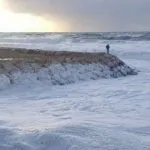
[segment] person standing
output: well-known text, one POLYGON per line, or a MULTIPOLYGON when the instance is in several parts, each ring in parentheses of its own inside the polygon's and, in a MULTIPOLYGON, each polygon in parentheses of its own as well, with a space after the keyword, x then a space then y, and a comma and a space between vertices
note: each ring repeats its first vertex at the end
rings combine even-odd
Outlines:
POLYGON ((110 46, 108 43, 106 46, 107 54, 109 54, 110 46))

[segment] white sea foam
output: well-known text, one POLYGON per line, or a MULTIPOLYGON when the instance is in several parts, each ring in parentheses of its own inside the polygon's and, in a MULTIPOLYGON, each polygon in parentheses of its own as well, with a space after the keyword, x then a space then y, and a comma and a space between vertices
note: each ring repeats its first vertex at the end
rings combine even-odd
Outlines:
POLYGON ((1 88, 4 88, 11 83, 16 84, 32 84, 38 82, 44 82, 45 84, 52 85, 62 85, 75 83, 80 81, 97 80, 95 79, 106 78, 115 78, 123 76, 126 76, 132 72, 131 68, 125 65, 116 67, 112 70, 107 66, 99 64, 94 64, 96 63, 90 64, 82 64, 79 63, 75 64, 52 64, 48 66, 50 67, 45 68, 41 68, 41 69, 35 72, 35 68, 39 68, 37 64, 32 65, 32 67, 27 65, 21 67, 25 69, 23 69, 15 71, 13 71, 6 76, 7 75, 2 75, 1 78, 1 88), (6 80, 10 80, 9 82, 6 80))
POLYGON ((0 77, 0 90, 6 89, 10 84, 10 81, 8 77, 3 74, 1 74, 0 77))
MULTIPOLYGON (((111 52, 112 52, 118 55, 130 66, 136 67, 141 72, 136 76, 130 76, 123 78, 92 80, 84 82, 78 82, 74 84, 59 86, 52 86, 47 84, 48 79, 47 78, 47 69, 41 70, 39 74, 41 82, 36 81, 37 75, 30 80, 27 80, 27 84, 20 84, 19 80, 15 79, 19 84, 15 84, 6 90, 0 91, 0 150, 45 150, 49 149, 56 150, 114 150, 118 149, 121 150, 150 150, 150 89, 150 69, 149 52, 150 46, 149 42, 144 41, 142 42, 136 42, 130 41, 123 43, 111 43, 111 52)), ((58 67, 57 79, 59 77, 59 71, 64 68, 56 66, 58 67)), ((7 77, 2 76, 2 79, 6 79, 8 82, 7 77)), ((21 76, 19 72, 15 77, 21 76)), ((77 68, 76 76, 80 68, 77 68)), ((92 46, 88 49, 91 50, 92 46)))
POLYGON ((124 52, 129 52, 133 51, 140 52, 148 52, 149 50, 150 44, 149 40, 143 40, 144 35, 149 36, 149 34, 147 33, 117 33, 105 33, 86 34, 82 34, 78 33, 74 34, 61 33, 57 34, 53 33, 45 34, 47 33, 43 34, 18 34, 20 35, 11 34, 6 36, 5 34, 0 36, 0 46, 3 47, 23 48, 32 49, 54 50, 57 51, 65 50, 70 51, 88 51, 86 52, 96 51, 100 52, 101 51, 105 51, 105 45, 108 43, 112 44, 111 45, 111 52, 114 53, 118 54, 124 52), (131 40, 125 39, 127 40, 120 40, 125 36, 130 36, 131 40), (115 37, 119 39, 117 40, 113 40, 108 37, 115 37), (134 40, 137 36, 139 40, 134 40), (121 37, 120 39, 118 38, 121 37))

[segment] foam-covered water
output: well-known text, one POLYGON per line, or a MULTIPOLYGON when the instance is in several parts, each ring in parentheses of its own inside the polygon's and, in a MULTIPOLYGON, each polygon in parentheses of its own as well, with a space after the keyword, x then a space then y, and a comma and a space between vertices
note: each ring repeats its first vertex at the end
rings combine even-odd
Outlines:
MULTIPOLYGON (((0 150, 71 150, 140 150, 150 150, 150 77, 150 42, 147 40, 133 40, 111 40, 111 52, 115 54, 125 61, 129 66, 137 68, 140 72, 137 76, 129 76, 124 78, 110 79, 103 79, 92 81, 79 82, 71 85, 55 86, 50 86, 45 82, 36 83, 23 85, 19 84, 9 87, 5 90, 0 92, 0 150)), ((93 42, 74 42, 70 47, 70 40, 68 45, 64 43, 64 47, 60 48, 74 50, 89 50, 87 51, 103 50, 103 46, 109 41, 102 40, 98 40, 93 42)), ((54 44, 59 49, 60 45, 54 44)), ((55 37, 59 39, 61 37, 55 37)))
POLYGON ((73 51, 71 50, 80 51, 91 51, 91 49, 96 51, 105 50, 105 44, 108 43, 115 45, 119 44, 117 43, 129 45, 131 43, 140 42, 138 43, 145 42, 149 42, 150 37, 150 33, 148 32, 142 32, 136 33, 132 32, 120 33, 113 32, 111 33, 0 33, 0 46, 3 47, 12 47, 27 48, 34 49, 55 50, 66 50, 73 51))
POLYGON ((0 74, 0 90, 2 90, 6 89, 13 84, 31 85, 34 83, 38 83, 40 82, 45 83, 52 86, 58 85, 62 85, 71 84, 83 81, 96 80, 101 79, 116 78, 125 76, 129 75, 133 75, 137 74, 137 72, 126 65, 125 64, 119 65, 110 69, 110 67, 99 63, 85 64, 78 63, 74 64, 52 64, 44 68, 39 66, 37 65, 39 64, 33 64, 29 63, 27 64, 21 64, 22 68, 23 69, 16 68, 8 73, 4 74, 0 74))

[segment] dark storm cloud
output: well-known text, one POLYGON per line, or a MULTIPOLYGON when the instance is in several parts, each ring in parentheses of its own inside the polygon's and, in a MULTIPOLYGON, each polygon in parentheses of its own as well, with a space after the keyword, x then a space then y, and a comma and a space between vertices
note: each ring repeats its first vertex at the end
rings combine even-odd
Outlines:
POLYGON ((149 21, 150 13, 150 0, 6 0, 10 8, 14 11, 24 13, 30 13, 43 16, 44 17, 46 17, 50 19, 52 18, 57 21, 59 20, 64 22, 70 26, 70 30, 75 31, 127 31, 144 30, 150 30, 150 19, 149 21))

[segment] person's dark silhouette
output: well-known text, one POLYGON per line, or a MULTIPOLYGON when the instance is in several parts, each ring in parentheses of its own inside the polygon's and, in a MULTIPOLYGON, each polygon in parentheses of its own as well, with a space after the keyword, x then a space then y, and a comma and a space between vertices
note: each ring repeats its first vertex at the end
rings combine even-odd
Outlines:
POLYGON ((108 55, 109 53, 110 45, 108 44, 106 45, 107 53, 108 55))

